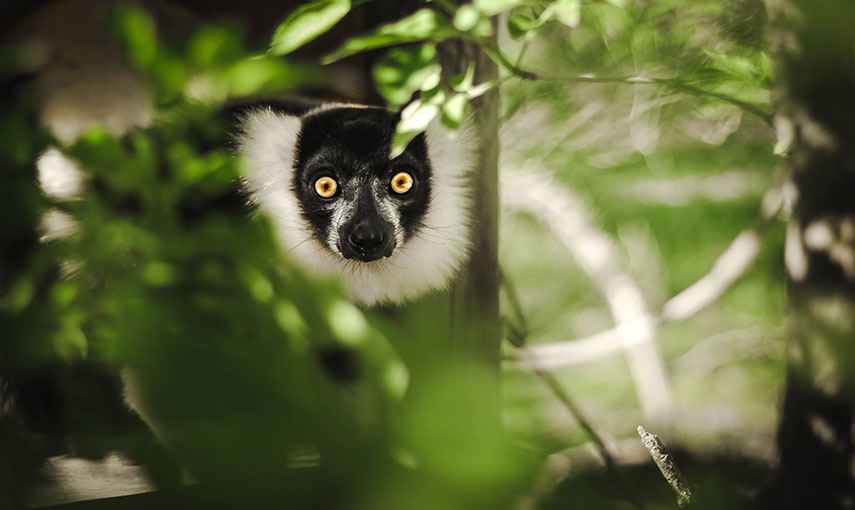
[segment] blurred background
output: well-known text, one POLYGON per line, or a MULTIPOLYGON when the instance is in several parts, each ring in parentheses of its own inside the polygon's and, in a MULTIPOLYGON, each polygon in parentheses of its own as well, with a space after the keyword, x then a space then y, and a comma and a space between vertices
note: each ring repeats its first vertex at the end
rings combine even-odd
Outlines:
POLYGON ((2 6, 2 228, 0 270, 0 458, 0 506, 19 508, 146 493, 101 504, 133 505, 354 508, 675 508, 679 499, 653 462, 636 428, 657 434, 672 451, 699 508, 832 508, 852 508, 851 349, 838 349, 852 334, 855 226, 850 198, 853 160, 842 142, 852 131, 851 89, 853 9, 840 0, 820 10, 794 1, 728 0, 554 0, 241 2, 109 2, 66 0, 2 6), (250 213, 238 189, 242 169, 230 152, 232 127, 222 109, 233 102, 296 96, 380 105, 403 112, 399 133, 404 144, 435 119, 456 130, 473 114, 482 139, 478 186, 479 256, 451 291, 400 307, 359 310, 345 301, 336 283, 305 274, 281 253, 267 219, 250 213), (794 284, 788 234, 813 265, 824 246, 838 246, 794 284), (787 397, 788 370, 811 382, 798 402, 787 397), (834 475, 793 485, 787 474, 814 470, 819 462, 834 475), (123 402, 131 379, 146 410, 144 421, 123 402), (789 413, 814 420, 793 435, 778 435, 789 413), (806 443, 807 456, 781 455, 789 441, 806 443), (787 304, 805 295, 806 323, 787 304), (824 444, 841 462, 817 460, 824 444), (823 406, 810 408, 816 386, 823 406), (808 327, 791 332, 788 317, 808 327), (798 175, 817 174, 812 188, 798 175), (816 163, 841 170, 816 173, 816 163))

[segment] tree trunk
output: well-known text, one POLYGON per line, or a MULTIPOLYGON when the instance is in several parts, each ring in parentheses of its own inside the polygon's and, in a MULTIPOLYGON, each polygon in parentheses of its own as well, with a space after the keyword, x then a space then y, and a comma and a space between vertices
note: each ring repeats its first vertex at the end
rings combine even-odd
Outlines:
MULTIPOLYGON (((431 378, 452 364, 469 369, 476 366, 482 379, 476 385, 489 394, 480 393, 480 399, 495 423, 499 424, 499 347, 500 343, 499 308, 498 223, 499 211, 498 178, 498 94, 494 89, 473 102, 473 115, 479 143, 477 165, 472 179, 473 203, 471 235, 473 244, 471 257, 447 292, 423 299, 414 304, 391 312, 396 321, 404 324, 407 332, 406 345, 396 345, 413 371, 412 389, 416 392, 433 383, 431 378)), ((474 43, 452 40, 439 44, 438 56, 445 78, 464 72, 470 63, 475 63, 475 84, 490 80, 497 76, 497 67, 474 43)), ((372 26, 400 19, 427 5, 423 0, 386 1, 369 3, 366 10, 366 27, 372 26)), ((451 407, 455 406, 453 394, 448 400, 451 407)))
POLYGON ((850 0, 766 0, 770 26, 770 38, 776 69, 776 123, 780 140, 791 142, 788 151, 797 197, 787 236, 785 259, 789 278, 790 334, 787 352, 788 374, 778 436, 780 463, 775 482, 768 493, 770 508, 855 508, 855 485, 853 481, 853 418, 855 414, 855 43, 855 4, 850 0))

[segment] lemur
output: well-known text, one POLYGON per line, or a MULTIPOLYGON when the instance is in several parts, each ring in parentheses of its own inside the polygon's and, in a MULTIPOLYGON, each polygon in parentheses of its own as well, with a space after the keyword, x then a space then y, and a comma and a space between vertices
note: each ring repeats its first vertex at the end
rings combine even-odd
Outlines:
POLYGON ((465 131, 454 137, 435 121, 397 157, 389 158, 398 115, 381 108, 330 103, 299 112, 285 103, 271 103, 246 107, 238 114, 240 131, 237 137, 237 153, 245 162, 246 186, 253 201, 273 219, 283 248, 312 274, 338 276, 350 297, 359 305, 399 303, 447 285, 467 256, 469 245, 470 194, 466 183, 475 155, 471 138, 465 131))

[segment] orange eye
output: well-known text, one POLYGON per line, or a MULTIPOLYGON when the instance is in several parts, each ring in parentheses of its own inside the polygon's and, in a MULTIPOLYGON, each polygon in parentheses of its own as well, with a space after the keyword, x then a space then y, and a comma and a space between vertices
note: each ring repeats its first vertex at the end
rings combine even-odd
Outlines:
POLYGON ((314 187, 317 194, 324 198, 329 198, 336 194, 337 188, 337 182, 333 178, 328 176, 324 176, 316 180, 314 187))
POLYGON ((407 193, 412 187, 414 182, 413 177, 409 173, 405 172, 399 172, 392 178, 391 183, 392 190, 396 193, 401 194, 407 193))

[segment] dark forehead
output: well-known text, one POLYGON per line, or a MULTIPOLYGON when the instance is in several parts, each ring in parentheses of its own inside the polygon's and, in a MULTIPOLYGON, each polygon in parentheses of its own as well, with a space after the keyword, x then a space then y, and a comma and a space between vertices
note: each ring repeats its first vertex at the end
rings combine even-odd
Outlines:
MULTIPOLYGON (((303 119, 299 141, 299 152, 303 157, 325 151, 360 159, 386 159, 389 153, 397 121, 397 115, 384 109, 365 107, 343 107, 329 109, 309 115, 303 119)), ((425 158, 427 153, 424 144, 424 137, 420 136, 410 144, 407 151, 409 156, 425 158)))

